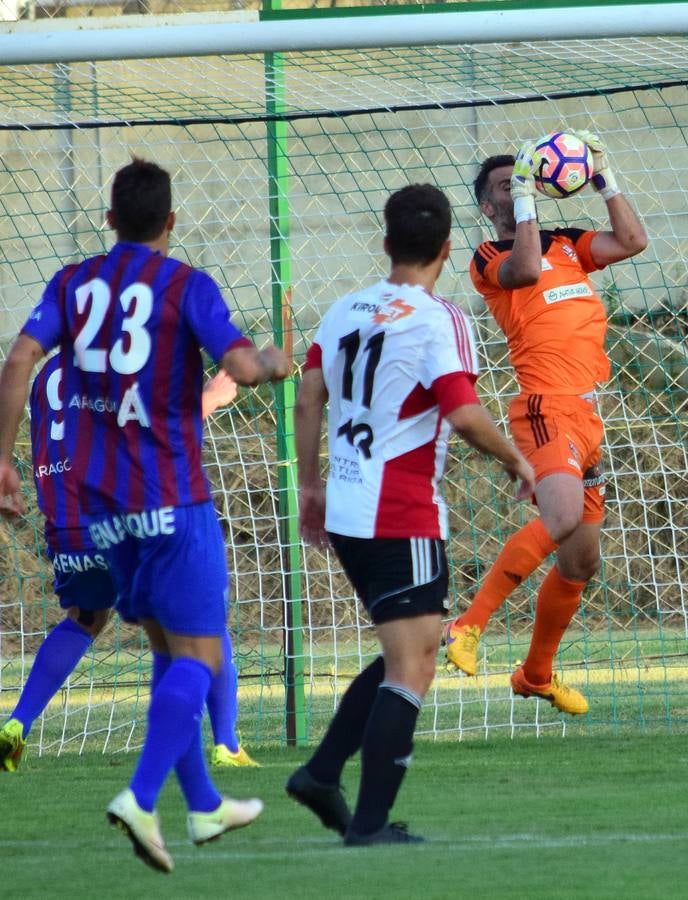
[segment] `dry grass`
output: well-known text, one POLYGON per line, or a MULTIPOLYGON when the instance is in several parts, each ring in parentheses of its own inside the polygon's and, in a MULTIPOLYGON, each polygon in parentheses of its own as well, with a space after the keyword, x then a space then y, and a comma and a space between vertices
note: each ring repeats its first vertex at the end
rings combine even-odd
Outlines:
MULTIPOLYGON (((586 590, 587 621, 610 619, 619 627, 638 623, 638 617, 652 620, 681 611, 680 585, 688 582, 688 533, 685 510, 688 499, 688 477, 682 435, 686 417, 686 393, 678 388, 651 392, 638 379, 637 369, 619 369, 600 400, 607 427, 608 507, 604 538, 605 572, 586 590)), ((241 629, 243 641, 256 645, 266 628, 278 635, 283 618, 288 560, 279 532, 279 471, 274 438, 276 426, 272 389, 246 393, 233 409, 215 416, 209 424, 206 462, 227 544, 228 566, 233 575, 234 624, 241 629)), ((444 490, 450 509, 453 590, 460 606, 467 602, 505 540, 533 512, 512 500, 512 491, 497 468, 479 454, 454 441, 448 460, 444 490)), ((56 604, 45 601, 51 596, 51 567, 42 552, 42 520, 35 503, 28 459, 28 438, 24 427, 18 446, 26 487, 27 515, 15 525, 0 524, 0 612, 5 658, 18 650, 22 631, 24 652, 31 652, 46 629, 61 615, 56 604)), ((331 556, 301 548, 301 584, 308 603, 307 624, 312 628, 355 627, 360 613, 353 604, 328 602, 332 596, 350 597, 350 589, 331 556)), ((490 390, 486 403, 496 417, 502 418, 515 385, 504 369, 504 346, 487 342, 493 366, 483 377, 483 389, 490 390)), ((531 622, 532 591, 523 588, 511 597, 509 628, 531 622)))

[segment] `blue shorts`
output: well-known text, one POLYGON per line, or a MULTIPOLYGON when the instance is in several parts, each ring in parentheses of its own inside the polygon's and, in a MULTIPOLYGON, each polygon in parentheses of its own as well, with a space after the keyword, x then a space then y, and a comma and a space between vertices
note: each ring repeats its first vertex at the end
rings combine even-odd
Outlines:
POLYGON ((49 548, 48 555, 53 565, 55 576, 53 586, 62 608, 77 607, 82 610, 93 612, 114 607, 117 599, 117 593, 106 561, 102 553, 95 551, 56 552, 49 548))
POLYGON ((212 501, 184 507, 167 507, 136 513, 117 514, 90 524, 90 535, 99 551, 107 558, 119 596, 116 609, 125 621, 155 620, 165 629, 176 634, 194 636, 220 636, 226 633, 228 581, 224 542, 212 501))

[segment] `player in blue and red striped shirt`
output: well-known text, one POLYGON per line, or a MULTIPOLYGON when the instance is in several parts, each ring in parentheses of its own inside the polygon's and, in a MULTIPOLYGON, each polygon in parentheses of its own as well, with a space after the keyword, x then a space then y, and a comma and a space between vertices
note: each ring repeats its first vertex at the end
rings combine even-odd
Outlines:
MULTIPOLYGON (((60 343, 66 410, 71 426, 64 441, 82 486, 81 499, 85 514, 91 516, 121 510, 136 512, 167 506, 185 506, 208 501, 210 494, 201 463, 201 389, 203 370, 200 349, 202 345, 216 361, 229 351, 256 352, 232 321, 216 284, 209 275, 133 241, 119 241, 108 254, 91 258, 78 265, 67 266, 54 276, 21 333, 35 339, 46 351, 60 343)), ((66 505, 65 515, 73 517, 76 497, 66 496, 58 501, 66 505)))
POLYGON ((58 356, 52 356, 34 379, 30 398, 32 461, 38 505, 45 517, 45 533, 48 555, 54 567, 54 589, 61 607, 66 611, 65 617, 49 634, 39 648, 33 666, 10 718, 0 730, 0 771, 16 771, 29 733, 34 722, 76 666, 107 622, 111 608, 115 605, 117 595, 105 557, 97 549, 90 538, 86 522, 78 510, 76 479, 64 445, 64 425, 60 387, 61 375, 58 356))
MULTIPOLYGON (((64 423, 62 381, 59 356, 55 355, 46 362, 34 379, 30 396, 32 464, 38 505, 45 518, 45 536, 48 556, 54 567, 54 590, 66 615, 51 631, 41 645, 18 701, 9 719, 0 730, 0 771, 16 771, 27 739, 35 721, 75 668, 108 621, 110 610, 116 605, 117 596, 106 560, 90 538, 87 521, 79 509, 77 497, 78 482, 64 445, 64 423), (75 502, 65 502, 68 496, 75 502)), ((214 741, 213 760, 215 765, 253 766, 257 765, 240 745, 236 729, 237 707, 237 676, 230 635, 223 635, 223 661, 221 669, 213 679, 207 701, 214 741)), ((235 399, 237 389, 235 382, 222 370, 206 384, 203 394, 203 418, 235 399)))
POLYGON ((222 663, 221 637, 226 627, 227 576, 222 537, 201 463, 201 346, 241 385, 285 378, 290 368, 286 355, 274 345, 260 351, 236 328, 215 282, 208 275, 167 256, 174 221, 169 174, 152 163, 136 160, 115 174, 108 220, 119 240, 110 252, 64 268, 52 279, 11 350, 0 377, 0 495, 17 496, 20 481, 10 459, 33 365, 44 353, 59 345, 64 384, 65 446, 80 483, 78 503, 88 519, 91 538, 109 562, 125 618, 138 619, 146 629, 154 652, 153 683, 145 743, 131 785, 111 802, 107 816, 130 836, 136 851, 150 866, 171 872, 173 863, 160 834, 154 806, 167 775, 174 768, 189 808, 189 836, 197 845, 251 821, 263 809, 260 801, 223 800, 209 778, 202 752, 200 720, 212 677, 222 663))

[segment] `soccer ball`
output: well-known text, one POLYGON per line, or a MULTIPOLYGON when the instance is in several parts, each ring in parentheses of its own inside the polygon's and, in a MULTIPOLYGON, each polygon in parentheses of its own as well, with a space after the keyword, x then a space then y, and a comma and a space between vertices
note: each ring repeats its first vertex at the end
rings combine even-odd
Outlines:
POLYGON ((535 184, 537 189, 546 196, 562 199, 571 196, 581 190, 589 181, 593 173, 593 162, 592 153, 587 145, 575 135, 561 132, 555 132, 544 136, 536 142, 536 148, 542 159, 539 169, 535 174, 535 184))

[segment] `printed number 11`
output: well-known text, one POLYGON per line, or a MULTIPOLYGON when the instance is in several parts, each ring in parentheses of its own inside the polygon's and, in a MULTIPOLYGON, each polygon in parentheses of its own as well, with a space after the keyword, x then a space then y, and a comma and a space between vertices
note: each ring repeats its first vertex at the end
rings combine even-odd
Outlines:
MULTIPOLYGON (((371 405, 375 372, 380 361, 385 335, 384 330, 370 337, 363 350, 368 354, 364 371, 362 405, 369 409, 371 405)), ((353 398, 353 366, 360 347, 360 331, 356 330, 339 339, 338 349, 345 352, 345 361, 342 379, 342 398, 351 401, 353 398)))

